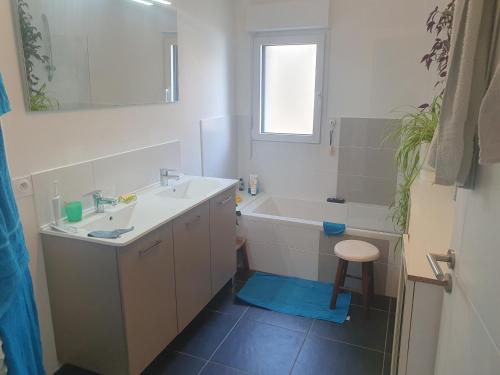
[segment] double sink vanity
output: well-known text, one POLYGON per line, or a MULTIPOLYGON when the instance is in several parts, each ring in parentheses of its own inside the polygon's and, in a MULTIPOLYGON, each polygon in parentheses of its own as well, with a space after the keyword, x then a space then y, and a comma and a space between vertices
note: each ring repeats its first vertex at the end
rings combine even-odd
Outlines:
POLYGON ((168 186, 153 186, 138 193, 136 202, 106 207, 104 213, 90 213, 74 226, 76 233, 62 233, 45 226, 41 230, 58 357, 61 362, 75 365, 101 374, 139 374, 196 316, 219 290, 233 277, 236 269, 235 238, 236 234, 235 195, 237 180, 185 176, 168 186), (105 231, 135 227, 132 231, 116 239, 89 238, 88 233, 95 230, 105 231))

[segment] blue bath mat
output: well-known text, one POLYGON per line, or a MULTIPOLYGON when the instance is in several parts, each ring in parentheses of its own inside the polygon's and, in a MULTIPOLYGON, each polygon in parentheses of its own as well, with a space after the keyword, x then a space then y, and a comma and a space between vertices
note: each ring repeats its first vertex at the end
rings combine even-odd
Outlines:
POLYGON ((246 283, 237 295, 237 297, 247 303, 281 313, 300 316, 329 321, 337 323, 342 323, 347 319, 351 298, 351 293, 347 292, 339 294, 335 311, 330 309, 330 302, 333 288, 333 284, 311 281, 298 278, 281 276, 259 273, 255 273, 246 283))

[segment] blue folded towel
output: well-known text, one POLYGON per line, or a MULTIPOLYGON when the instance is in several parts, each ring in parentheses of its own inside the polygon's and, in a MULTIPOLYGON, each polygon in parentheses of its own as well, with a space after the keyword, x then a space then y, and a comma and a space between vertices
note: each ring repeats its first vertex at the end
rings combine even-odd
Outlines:
POLYGON ((323 222, 323 228, 325 235, 330 236, 339 236, 345 233, 346 228, 346 224, 341 224, 330 222, 323 222))

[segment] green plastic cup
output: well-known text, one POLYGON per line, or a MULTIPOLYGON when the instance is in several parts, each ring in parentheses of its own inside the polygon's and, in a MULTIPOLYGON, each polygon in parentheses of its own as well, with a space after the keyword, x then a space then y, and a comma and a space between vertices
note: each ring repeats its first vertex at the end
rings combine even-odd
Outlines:
POLYGON ((75 202, 70 202, 65 205, 65 210, 68 222, 74 223, 82 220, 82 216, 83 212, 82 202, 78 201, 73 201, 75 202))

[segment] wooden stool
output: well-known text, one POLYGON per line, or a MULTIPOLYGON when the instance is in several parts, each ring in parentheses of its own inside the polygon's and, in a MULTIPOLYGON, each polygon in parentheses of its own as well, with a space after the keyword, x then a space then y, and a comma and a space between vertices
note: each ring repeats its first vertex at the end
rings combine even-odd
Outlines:
POLYGON ((335 310, 338 295, 340 291, 352 291, 344 286, 346 277, 354 278, 362 280, 362 289, 363 301, 365 308, 367 314, 368 312, 369 304, 374 295, 374 270, 373 266, 374 262, 379 259, 380 255, 378 248, 368 242, 355 240, 345 240, 336 244, 334 250, 335 255, 339 258, 334 290, 333 290, 330 308, 335 310), (362 276, 361 278, 347 274, 349 262, 355 262, 362 263, 362 276))
POLYGON ((241 237, 237 237, 236 242, 236 253, 241 252, 243 260, 243 267, 245 274, 245 278, 249 277, 250 270, 248 257, 246 249, 246 239, 241 237))

